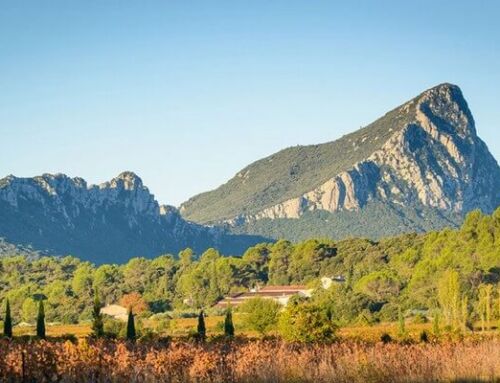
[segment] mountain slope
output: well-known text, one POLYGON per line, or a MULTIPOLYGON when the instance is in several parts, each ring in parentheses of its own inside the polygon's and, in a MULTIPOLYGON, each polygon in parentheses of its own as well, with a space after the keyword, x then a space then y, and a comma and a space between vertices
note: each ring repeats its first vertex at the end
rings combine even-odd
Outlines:
POLYGON ((109 182, 99 185, 88 186, 82 178, 70 178, 62 174, 53 175, 47 174, 32 178, 19 178, 10 176, 0 180, 0 237, 13 244, 32 247, 43 252, 51 254, 69 254, 99 263, 108 262, 122 262, 133 256, 153 256, 168 252, 175 253, 189 246, 199 253, 209 247, 215 247, 227 253, 240 253, 252 244, 262 241, 260 237, 230 235, 221 229, 204 227, 184 220, 175 208, 168 206, 160 206, 138 176, 130 172, 124 172, 109 182))
POLYGON ((424 92, 419 96, 395 109, 368 126, 336 141, 324 144, 289 148, 254 163, 242 170, 232 179, 217 189, 194 197, 182 205, 180 211, 188 219, 202 223, 229 224, 237 232, 252 232, 295 239, 301 239, 321 232, 330 235, 347 236, 353 234, 373 237, 405 231, 421 231, 460 223, 463 214, 475 208, 490 212, 500 204, 500 169, 484 143, 477 135, 473 118, 460 89, 456 85, 442 84, 424 92), (367 210, 384 212, 381 217, 367 215, 367 210), (432 214, 434 218, 430 223, 425 214, 432 214))

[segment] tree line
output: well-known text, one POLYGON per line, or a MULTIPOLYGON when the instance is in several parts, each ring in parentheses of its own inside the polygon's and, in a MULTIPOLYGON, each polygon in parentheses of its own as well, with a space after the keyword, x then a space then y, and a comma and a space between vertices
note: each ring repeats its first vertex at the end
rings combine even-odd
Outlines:
POLYGON ((342 276, 346 281, 327 290, 317 288, 311 300, 317 305, 325 308, 340 325, 351 323, 370 323, 389 320, 397 321, 399 317, 423 313, 429 317, 440 317, 444 325, 456 328, 478 320, 485 326, 493 320, 500 319, 500 287, 500 208, 490 215, 475 211, 468 215, 459 230, 446 229, 425 234, 408 234, 376 241, 359 238, 336 241, 328 239, 313 239, 294 244, 285 240, 252 246, 241 257, 224 256, 214 249, 209 249, 202 254, 196 254, 188 248, 175 255, 168 254, 152 259, 137 257, 122 265, 110 264, 94 265, 71 256, 58 258, 44 257, 33 260, 18 256, 0 258, 0 305, 9 301, 9 309, 18 322, 33 322, 42 299, 45 303, 47 321, 52 322, 75 323, 93 318, 93 301, 97 294, 104 304, 118 302, 132 294, 138 295, 143 302, 143 309, 148 313, 178 312, 208 310, 222 297, 247 290, 252 287, 273 284, 307 284, 312 287, 319 287, 319 278, 325 276, 342 276))

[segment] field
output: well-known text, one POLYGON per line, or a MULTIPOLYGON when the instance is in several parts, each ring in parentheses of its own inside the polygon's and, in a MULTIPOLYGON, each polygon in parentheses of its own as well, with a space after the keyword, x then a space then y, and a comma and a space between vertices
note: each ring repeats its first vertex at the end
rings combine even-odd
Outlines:
POLYGON ((339 329, 337 341, 331 344, 319 344, 308 345, 287 343, 272 337, 261 339, 251 332, 245 331, 240 316, 234 316, 238 336, 232 341, 220 337, 222 317, 210 316, 206 318, 208 341, 202 344, 188 337, 198 323, 196 318, 172 319, 168 331, 169 338, 143 338, 134 343, 118 340, 93 340, 87 337, 91 332, 90 325, 47 325, 48 341, 34 340, 34 327, 16 327, 14 341, 0 340, 0 382, 133 383, 160 382, 241 382, 245 383, 328 382, 500 382, 500 337, 496 327, 486 332, 475 331, 463 336, 443 334, 438 338, 433 337, 430 323, 415 324, 407 323, 405 336, 399 335, 397 323, 384 323, 372 326, 352 326, 339 329), (392 339, 385 343, 381 341, 382 334, 389 334, 392 339), (420 338, 424 330, 430 335, 425 342, 420 338))
MULTIPOLYGON (((389 334, 392 338, 396 339, 400 338, 399 334, 398 323, 391 323, 382 323, 371 326, 348 326, 340 328, 338 332, 338 338, 346 340, 357 340, 367 342, 378 342, 383 334, 389 334)), ((52 337, 60 337, 68 335, 72 335, 78 338, 84 338, 91 334, 90 324, 67 325, 57 324, 47 325, 47 336, 52 337)), ((175 338, 182 338, 187 336, 195 331, 197 324, 197 318, 181 318, 179 319, 174 319, 169 323, 169 328, 160 334, 162 336, 169 336, 175 338)), ((418 341, 422 332, 432 333, 432 327, 431 323, 423 323, 419 324, 407 323, 405 339, 418 341)), ((207 316, 205 320, 208 336, 216 336, 224 334, 222 325, 224 318, 223 316, 207 316)), ((245 337, 258 338, 259 334, 246 328, 240 316, 235 312, 234 319, 236 331, 236 335, 240 335, 245 337)), ((14 327, 14 335, 19 336, 33 336, 35 333, 35 326, 14 327)), ((497 332, 496 323, 492 323, 488 327, 492 329, 482 334, 479 330, 479 323, 475 327, 475 334, 480 334, 492 336, 497 332)), ((153 328, 155 324, 144 320, 144 328, 153 328)), ((472 337, 472 332, 468 337, 472 337)), ((271 331, 270 335, 274 335, 271 331)))
POLYGON ((56 381, 72 383, 136 382, 246 382, 426 382, 432 381, 455 382, 500 382, 500 340, 491 338, 480 341, 469 340, 452 342, 404 344, 392 343, 388 344, 344 341, 328 345, 317 344, 312 346, 283 343, 279 341, 240 340, 200 344, 176 341, 171 343, 151 342, 128 343, 120 341, 87 341, 83 339, 76 344, 69 342, 16 342, 0 341, 0 382, 51 382, 56 381))

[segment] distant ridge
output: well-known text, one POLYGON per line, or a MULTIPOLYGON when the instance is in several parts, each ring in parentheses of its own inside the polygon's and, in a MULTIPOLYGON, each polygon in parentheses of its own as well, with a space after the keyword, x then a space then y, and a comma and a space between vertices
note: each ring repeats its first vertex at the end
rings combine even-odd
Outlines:
POLYGON ((214 247, 228 254, 240 254, 249 246, 265 240, 258 236, 232 235, 219 228, 210 228, 186 221, 180 216, 176 208, 159 204, 139 177, 131 172, 124 172, 108 182, 98 185, 88 185, 83 178, 71 178, 63 174, 47 174, 31 178, 21 178, 9 176, 0 180, 0 236, 11 245, 1 247, 7 252, 14 252, 13 245, 32 248, 41 253, 61 255, 72 255, 98 263, 119 263, 135 256, 153 257, 165 253, 175 253, 189 246, 199 253, 210 247, 214 247))

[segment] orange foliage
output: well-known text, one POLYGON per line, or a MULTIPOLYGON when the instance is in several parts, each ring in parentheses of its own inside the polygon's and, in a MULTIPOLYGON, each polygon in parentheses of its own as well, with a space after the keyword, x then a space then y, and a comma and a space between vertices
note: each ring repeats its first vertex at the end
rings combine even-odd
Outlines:
POLYGON ((131 293, 123 295, 120 301, 120 305, 128 309, 132 308, 134 314, 135 313, 140 313, 145 311, 149 308, 147 304, 140 294, 136 292, 131 292, 131 293))
POLYGON ((0 339, 0 381, 19 382, 23 381, 50 382, 56 381, 85 383, 124 382, 144 383, 150 382, 342 382, 475 381, 495 381, 500 378, 500 338, 479 340, 449 341, 441 343, 391 344, 344 341, 329 345, 298 345, 275 341, 238 341, 201 344, 182 342, 163 343, 159 342, 139 342, 134 344, 121 341, 99 340, 93 341, 82 339, 76 344, 71 343, 39 341, 25 343, 0 339))

